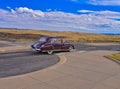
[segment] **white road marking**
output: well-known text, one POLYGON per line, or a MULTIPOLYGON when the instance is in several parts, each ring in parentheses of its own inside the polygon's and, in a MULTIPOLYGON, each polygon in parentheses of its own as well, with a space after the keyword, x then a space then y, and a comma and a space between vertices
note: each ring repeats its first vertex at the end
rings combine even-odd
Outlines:
POLYGON ((85 51, 77 51, 80 53, 87 52, 85 51))

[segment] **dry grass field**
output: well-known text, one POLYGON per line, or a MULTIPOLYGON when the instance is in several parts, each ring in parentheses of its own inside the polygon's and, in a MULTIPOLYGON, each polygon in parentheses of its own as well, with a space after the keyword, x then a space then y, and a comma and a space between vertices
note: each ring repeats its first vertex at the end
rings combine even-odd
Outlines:
POLYGON ((54 31, 40 30, 20 30, 16 29, 18 30, 12 29, 0 29, 0 40, 15 41, 34 41, 39 39, 41 35, 42 37, 43 35, 48 36, 59 36, 64 37, 63 39, 68 41, 75 42, 120 42, 120 36, 112 36, 108 35, 92 34, 87 33, 71 32, 67 31, 61 32, 54 31))

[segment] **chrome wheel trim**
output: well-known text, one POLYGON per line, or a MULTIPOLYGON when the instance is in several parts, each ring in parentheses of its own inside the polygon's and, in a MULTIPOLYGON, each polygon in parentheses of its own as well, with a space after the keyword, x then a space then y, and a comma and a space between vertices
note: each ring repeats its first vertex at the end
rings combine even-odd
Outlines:
POLYGON ((47 51, 48 54, 52 54, 53 53, 52 49, 51 51, 47 51))
POLYGON ((71 45, 69 48, 69 51, 73 51, 74 49, 71 45))

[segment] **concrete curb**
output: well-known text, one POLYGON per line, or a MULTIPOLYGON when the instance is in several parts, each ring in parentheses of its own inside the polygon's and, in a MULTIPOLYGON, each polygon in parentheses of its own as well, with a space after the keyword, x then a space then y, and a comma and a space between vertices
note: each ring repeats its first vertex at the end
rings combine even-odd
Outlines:
POLYGON ((116 60, 117 59, 110 58, 107 56, 103 56, 106 58, 114 62, 115 62, 120 65, 120 61, 116 60))

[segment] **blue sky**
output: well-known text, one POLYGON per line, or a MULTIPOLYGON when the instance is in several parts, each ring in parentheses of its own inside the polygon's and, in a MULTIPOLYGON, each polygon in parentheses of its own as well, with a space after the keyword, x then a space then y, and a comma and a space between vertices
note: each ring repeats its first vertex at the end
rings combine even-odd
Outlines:
POLYGON ((0 0, 0 27, 11 28, 31 29, 43 29, 47 30, 64 31, 75 31, 82 32, 101 33, 120 33, 120 1, 118 0, 0 0))

